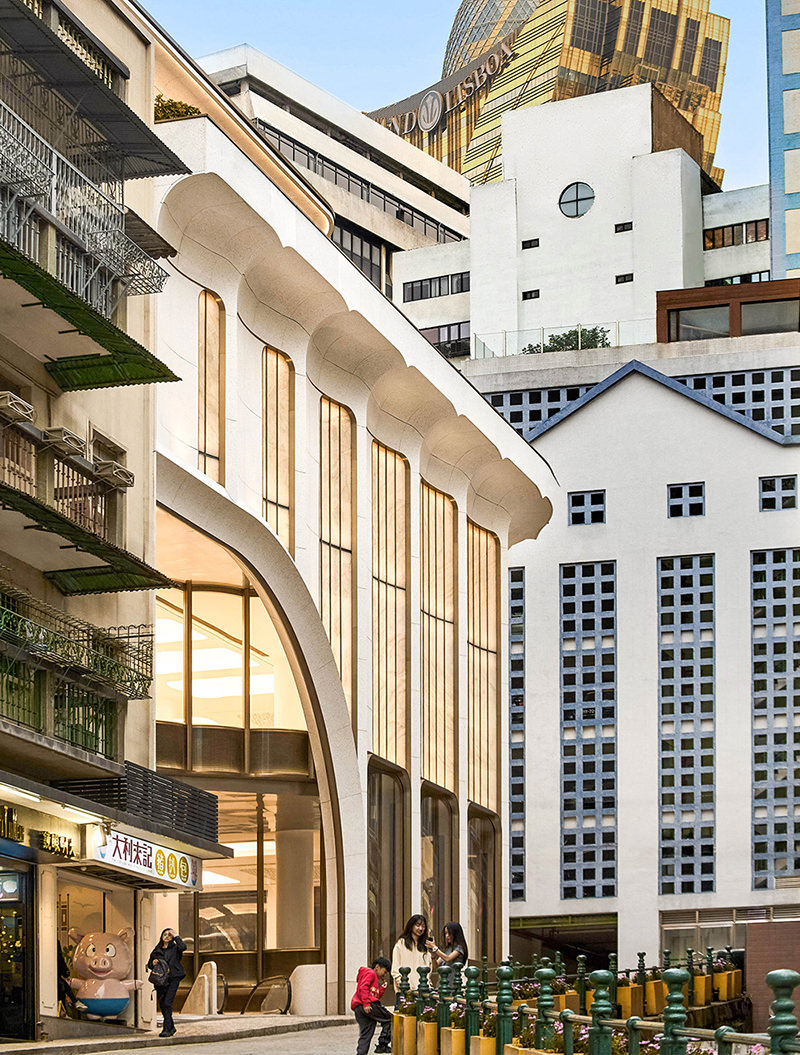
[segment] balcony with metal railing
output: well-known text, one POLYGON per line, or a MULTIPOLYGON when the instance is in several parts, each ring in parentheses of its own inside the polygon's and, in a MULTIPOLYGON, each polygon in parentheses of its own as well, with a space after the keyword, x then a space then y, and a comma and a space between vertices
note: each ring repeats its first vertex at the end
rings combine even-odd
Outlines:
POLYGON ((168 274, 153 257, 171 255, 175 251, 150 230, 147 250, 130 237, 138 228, 129 224, 124 199, 125 179, 188 170, 116 92, 128 73, 92 34, 69 15, 61 0, 0 0, 0 275, 17 283, 30 297, 11 287, 2 289, 0 324, 20 307, 37 308, 37 327, 23 328, 23 348, 40 361, 64 391, 176 379, 172 372, 116 324, 117 308, 127 296, 160 293, 168 274), (37 337, 24 344, 24 333, 39 330, 37 337), (51 331, 42 339, 42 315, 51 331))
POLYGON ((100 628, 56 609, 17 587, 6 574, 0 574, 0 651, 28 660, 62 675, 66 672, 82 681, 127 699, 148 698, 152 679, 153 629, 150 625, 136 625, 100 628))
POLYGON ((5 423, 0 407, 0 549, 37 568, 65 594, 155 588, 169 585, 171 581, 121 546, 123 517, 122 491, 133 483, 133 477, 121 470, 122 480, 110 479, 100 463, 95 464, 76 454, 70 456, 57 449, 58 443, 51 434, 60 430, 45 432, 26 422, 5 423))

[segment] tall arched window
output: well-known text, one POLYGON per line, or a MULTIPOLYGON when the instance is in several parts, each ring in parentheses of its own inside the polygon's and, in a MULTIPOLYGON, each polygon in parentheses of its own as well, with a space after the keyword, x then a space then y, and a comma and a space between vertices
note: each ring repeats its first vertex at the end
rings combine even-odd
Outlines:
POLYGON ((320 613, 337 663, 349 709, 353 714, 356 617, 354 592, 355 504, 355 428, 353 416, 348 408, 322 396, 320 403, 320 613))
POLYGON ((468 775, 468 795, 471 800, 493 811, 497 811, 500 772, 499 731, 500 694, 498 652, 498 628, 500 624, 499 599, 499 543, 494 534, 468 520, 467 533, 467 607, 468 775))
POLYGON ((405 458, 376 442, 372 444, 372 601, 373 623, 373 752, 402 767, 407 767, 408 654, 409 645, 408 621, 409 611, 407 592, 409 548, 408 543, 408 504, 409 468, 405 458))
POLYGON ((455 917, 458 903, 458 827, 456 820, 458 813, 457 803, 454 797, 441 789, 424 784, 421 798, 421 912, 432 923, 435 937, 441 941, 442 929, 446 923, 455 917))
POLYGON ((368 919, 368 943, 369 959, 380 955, 391 957, 393 946, 402 929, 409 906, 407 835, 407 779, 400 771, 371 760, 368 769, 367 797, 368 919))
POLYGON ((198 466, 200 471, 220 483, 224 481, 225 395, 225 308, 220 298, 211 291, 205 290, 200 293, 198 305, 198 466))
POLYGON ((457 506, 450 497, 422 482, 421 493, 421 773, 423 778, 452 791, 456 791, 457 755, 456 721, 457 699, 457 659, 456 636, 457 588, 457 506))
POLYGON ((263 351, 262 385, 263 399, 263 515, 292 555, 294 550, 294 371, 290 358, 281 352, 266 346, 263 351))

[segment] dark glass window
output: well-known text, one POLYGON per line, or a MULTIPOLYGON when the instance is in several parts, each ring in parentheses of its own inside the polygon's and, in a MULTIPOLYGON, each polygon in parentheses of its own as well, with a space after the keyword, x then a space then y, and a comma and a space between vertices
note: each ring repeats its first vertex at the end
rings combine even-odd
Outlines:
POLYGON ((685 25, 684 35, 679 64, 679 72, 684 73, 691 73, 693 68, 695 54, 697 47, 699 31, 699 21, 687 17, 685 25))
POLYGON ((605 490, 584 492, 573 492, 568 495, 568 526, 585 525, 600 523, 605 523, 605 510, 606 494, 605 490))
POLYGON ((454 814, 451 795, 427 789, 422 792, 421 807, 421 877, 422 885, 421 912, 440 931, 446 921, 453 919, 453 908, 457 903, 456 891, 457 829, 454 823, 454 814))
POLYGON ((524 301, 536 299, 539 299, 540 295, 539 289, 530 289, 522 292, 522 300, 524 301))
POLYGON ((615 280, 616 284, 623 284, 632 283, 634 280, 634 273, 623 273, 615 276, 615 280))
POLYGON ((796 299, 779 300, 745 303, 741 305, 742 336, 757 334, 788 332, 797 332, 800 327, 800 302, 796 299))
POLYGON ((615 233, 621 233, 628 232, 633 230, 633 222, 623 222, 615 224, 615 233))
POLYGON ((574 11, 570 46, 595 53, 599 52, 603 31, 608 13, 608 0, 574 0, 573 11, 574 11))
POLYGON ((769 236, 769 219, 762 219, 743 223, 723 226, 704 230, 704 250, 710 250, 767 240, 769 236))
POLYGON ((728 305, 692 308, 669 312, 669 341, 687 340, 687 341, 729 336, 730 330, 729 318, 730 312, 728 305))
POLYGON ((644 4, 643 0, 631 0, 629 13, 624 42, 623 50, 626 54, 633 55, 638 54, 639 44, 643 22, 644 8, 644 4))
POLYGON ((381 251, 382 243, 373 235, 355 225, 351 225, 337 217, 332 238, 342 251, 377 288, 381 289, 381 251))
POLYGON ((464 272, 431 278, 413 281, 404 283, 403 298, 405 302, 434 298, 451 294, 470 291, 470 272, 464 272))
POLYGON ((774 511, 797 508, 797 475, 759 478, 759 499, 760 511, 774 511))
POLYGON ((699 82, 708 86, 712 91, 716 91, 717 83, 719 74, 722 45, 720 41, 706 38, 704 44, 698 75, 699 82))
POLYGON ((649 65, 667 68, 671 66, 676 40, 678 20, 678 16, 654 7, 651 12, 644 54, 644 62, 649 65))
POLYGON ((700 516, 705 516, 705 485, 701 482, 672 485, 668 485, 668 518, 674 518, 700 516))
POLYGON ((529 239, 523 240, 521 246, 523 250, 540 247, 539 246, 540 243, 538 238, 533 238, 529 239))
POLYGON ((420 329, 421 334, 446 357, 456 357, 470 354, 470 322, 463 322, 420 329))

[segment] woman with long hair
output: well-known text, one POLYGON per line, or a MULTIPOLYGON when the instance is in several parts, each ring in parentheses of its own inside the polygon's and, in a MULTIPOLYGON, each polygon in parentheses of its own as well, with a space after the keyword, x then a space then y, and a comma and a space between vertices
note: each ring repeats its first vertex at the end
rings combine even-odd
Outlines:
POLYGON ((458 961, 462 966, 466 966, 468 962, 468 949, 463 930, 459 923, 451 920, 443 929, 443 947, 439 947, 432 939, 428 940, 427 946, 431 953, 436 964, 445 963, 452 964, 458 961))
POLYGON ((159 1037, 171 1037, 176 1033, 172 1013, 173 1004, 181 979, 185 977, 185 971, 181 962, 182 956, 187 946, 172 928, 165 928, 162 932, 158 943, 149 956, 147 967, 158 980, 153 979, 157 1000, 157 1005, 163 1016, 163 1027, 159 1037))
POLYGON ((421 966, 431 967, 430 955, 428 951, 429 932, 426 917, 420 914, 414 914, 407 921, 403 932, 393 948, 391 974, 396 995, 399 1000, 401 975, 398 970, 402 967, 410 967, 409 982, 412 991, 417 988, 419 977, 416 969, 421 966))

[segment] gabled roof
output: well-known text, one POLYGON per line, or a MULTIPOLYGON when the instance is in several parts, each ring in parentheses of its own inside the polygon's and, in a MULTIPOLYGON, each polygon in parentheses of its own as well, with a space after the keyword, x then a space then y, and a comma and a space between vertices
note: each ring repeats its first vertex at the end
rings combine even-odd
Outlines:
POLYGON ((636 360, 632 360, 554 415, 541 423, 529 436, 529 442, 533 442, 632 374, 639 374, 723 417, 779 445, 798 445, 800 437, 779 434, 766 423, 757 421, 716 401, 705 394, 691 389, 680 382, 636 360))

